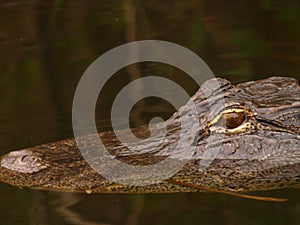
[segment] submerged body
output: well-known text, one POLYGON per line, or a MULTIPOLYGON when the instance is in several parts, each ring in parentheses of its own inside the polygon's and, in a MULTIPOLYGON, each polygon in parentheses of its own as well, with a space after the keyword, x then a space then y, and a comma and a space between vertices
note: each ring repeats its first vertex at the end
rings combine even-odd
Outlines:
MULTIPOLYGON (((93 169, 82 156, 74 139, 68 139, 8 153, 1 158, 0 175, 0 181, 16 186, 50 190, 96 193, 134 193, 185 192, 200 191, 190 185, 181 185, 180 183, 199 185, 208 189, 238 192, 267 190, 299 186, 300 182, 300 88, 297 80, 285 77, 272 77, 264 80, 247 82, 235 86, 225 79, 212 79, 203 84, 191 99, 197 107, 199 125, 194 132, 194 143, 183 145, 175 155, 173 151, 178 143, 180 130, 180 117, 189 118, 189 108, 184 106, 180 109, 181 113, 176 113, 169 119, 162 124, 167 127, 167 133, 163 140, 156 137, 147 138, 149 131, 147 125, 133 129, 133 133, 145 139, 135 144, 140 152, 133 152, 120 142, 112 131, 98 134, 109 152, 124 163, 141 166, 154 164, 170 156, 180 159, 185 157, 185 152, 192 147, 195 149, 192 155, 184 166, 172 177, 159 183, 143 186, 125 185, 116 183, 107 179, 93 169), (213 159, 208 157, 211 153, 215 153, 213 159)), ((159 132, 162 126, 158 124, 154 129, 159 132)), ((88 146, 90 136, 86 136, 85 140, 88 146)), ((126 138, 128 129, 121 134, 126 138)), ((123 171, 114 171, 119 174, 123 171)))

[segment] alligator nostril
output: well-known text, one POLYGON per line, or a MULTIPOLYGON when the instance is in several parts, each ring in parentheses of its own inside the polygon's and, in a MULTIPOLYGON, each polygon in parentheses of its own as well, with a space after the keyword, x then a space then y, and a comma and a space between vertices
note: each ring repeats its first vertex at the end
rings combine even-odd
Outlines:
POLYGON ((25 155, 21 157, 21 161, 26 161, 27 155, 25 155))

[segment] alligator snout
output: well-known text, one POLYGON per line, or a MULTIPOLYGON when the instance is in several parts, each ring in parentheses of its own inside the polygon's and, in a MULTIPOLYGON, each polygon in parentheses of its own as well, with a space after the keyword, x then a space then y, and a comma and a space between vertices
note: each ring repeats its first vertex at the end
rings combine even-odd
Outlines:
POLYGON ((14 151, 11 152, 6 155, 1 159, 1 163, 0 164, 1 166, 10 170, 16 171, 18 172, 31 174, 37 172, 38 172, 43 169, 47 168, 47 165, 43 164, 41 159, 38 157, 32 154, 33 153, 25 149, 24 150, 14 151))

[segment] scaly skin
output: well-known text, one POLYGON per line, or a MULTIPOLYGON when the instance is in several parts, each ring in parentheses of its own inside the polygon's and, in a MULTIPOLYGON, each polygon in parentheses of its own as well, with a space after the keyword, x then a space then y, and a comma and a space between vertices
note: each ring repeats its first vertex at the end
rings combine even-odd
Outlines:
MULTIPOLYGON (((83 158, 78 149, 74 139, 68 139, 8 153, 1 158, 0 175, 0 181, 16 186, 50 190, 96 193, 136 193, 187 192, 200 191, 195 188, 178 184, 174 181, 198 185, 211 189, 238 192, 278 189, 282 188, 300 186, 300 88, 297 80, 285 77, 272 77, 264 80, 254 81, 233 85, 228 81, 220 78, 207 80, 191 99, 197 105, 199 124, 194 131, 194 140, 192 146, 185 143, 175 155, 173 151, 178 141, 178 135, 180 131, 180 115, 176 113, 164 123, 156 125, 154 130, 158 131, 166 124, 169 130, 163 140, 153 137, 135 144, 142 151, 139 153, 133 152, 120 143, 113 132, 99 133, 100 138, 111 154, 115 155, 118 159, 128 164, 139 165, 149 165, 164 159, 169 155, 178 160, 186 158, 186 152, 193 146, 195 150, 192 156, 184 166, 172 177, 159 183, 146 186, 127 186, 109 181, 93 170, 83 158), (207 164, 207 153, 213 153, 217 150, 214 161, 207 164), (231 121, 232 116, 237 116, 239 120, 231 121), (163 144, 157 145, 161 140, 163 144), (209 166, 202 169, 203 165, 209 166)), ((140 137, 146 137, 148 133, 147 125, 132 130, 140 137)), ((185 106, 180 109, 182 118, 189 118, 189 107, 185 106)), ((89 145, 91 136, 86 136, 85 142, 89 145)), ((129 131, 125 130, 122 134, 125 138, 129 131)), ((123 173, 116 170, 115 173, 123 173)))

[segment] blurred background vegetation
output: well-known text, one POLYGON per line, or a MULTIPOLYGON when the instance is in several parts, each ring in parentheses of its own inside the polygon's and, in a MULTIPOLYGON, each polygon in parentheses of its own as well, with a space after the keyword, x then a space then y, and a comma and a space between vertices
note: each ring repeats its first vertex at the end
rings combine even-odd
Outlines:
MULTIPOLYGON (((102 0, 76 1, 0 0, 0 129, 1 153, 73 136, 71 120, 72 99, 79 79, 90 64, 103 53, 122 44, 136 40, 155 39, 173 42, 188 48, 200 56, 217 76, 223 77, 235 83, 277 75, 300 78, 300 2, 296 0, 262 0, 226 1, 188 0, 184 1, 168 0, 164 1, 152 0, 145 1, 139 0, 108 1, 102 0)), ((300 194, 292 189, 266 194, 288 196, 291 200, 285 204, 276 204, 264 203, 211 194, 145 195, 92 195, 61 194, 18 189, 1 184, 0 225, 21 224, 225 224, 229 225, 234 224, 300 224, 300 194)), ((97 106, 97 121, 99 130, 110 130, 110 107, 117 93, 129 82, 141 76, 155 75, 167 77, 182 85, 192 95, 198 87, 178 69, 155 63, 145 63, 120 70, 102 91, 97 106)), ((133 126, 148 122, 157 108, 166 119, 175 110, 164 102, 145 100, 132 118, 133 126)))

